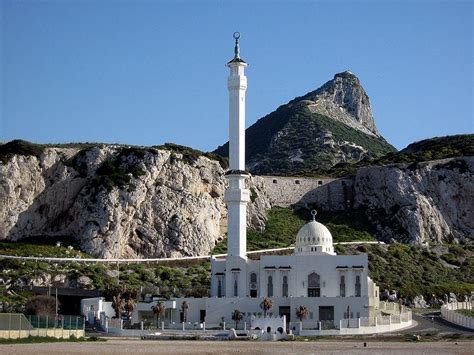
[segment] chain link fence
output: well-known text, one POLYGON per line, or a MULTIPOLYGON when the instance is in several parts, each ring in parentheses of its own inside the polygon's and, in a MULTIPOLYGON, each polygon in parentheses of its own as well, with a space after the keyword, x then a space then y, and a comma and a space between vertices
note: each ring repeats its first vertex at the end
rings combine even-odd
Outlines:
POLYGON ((71 315, 58 315, 57 317, 28 315, 11 313, 0 313, 0 338, 6 339, 23 338, 31 336, 47 337, 66 338, 73 336, 78 338, 84 336, 85 332, 85 324, 84 317, 71 315))

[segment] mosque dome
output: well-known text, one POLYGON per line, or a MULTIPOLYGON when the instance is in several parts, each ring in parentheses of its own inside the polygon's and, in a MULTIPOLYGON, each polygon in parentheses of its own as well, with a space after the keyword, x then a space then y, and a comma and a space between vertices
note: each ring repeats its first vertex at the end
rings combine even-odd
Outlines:
POLYGON ((316 212, 312 210, 313 220, 303 226, 299 231, 296 237, 295 252, 298 253, 323 253, 334 254, 332 235, 331 234, 327 227, 320 223, 315 220, 316 212))

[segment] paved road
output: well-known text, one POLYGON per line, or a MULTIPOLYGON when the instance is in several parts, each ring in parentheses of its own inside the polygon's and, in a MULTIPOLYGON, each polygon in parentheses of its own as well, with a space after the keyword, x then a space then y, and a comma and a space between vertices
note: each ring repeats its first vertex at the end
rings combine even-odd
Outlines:
POLYGON ((364 346, 362 341, 344 341, 286 342, 214 341, 210 342, 200 341, 150 341, 113 339, 106 342, 86 343, 60 343, 38 344, 6 345, 0 345, 0 354, 23 354, 46 355, 65 354, 151 354, 238 354, 334 354, 382 354, 386 355, 395 354, 399 355, 416 354, 471 354, 474 347, 474 342, 382 342, 375 341, 367 343, 367 347, 364 346))
POLYGON ((474 332, 467 329, 448 322, 441 317, 440 312, 433 312, 429 313, 420 314, 416 313, 413 313, 413 319, 418 323, 417 326, 404 330, 399 332, 405 334, 426 333, 451 333, 470 334, 474 334, 474 332))

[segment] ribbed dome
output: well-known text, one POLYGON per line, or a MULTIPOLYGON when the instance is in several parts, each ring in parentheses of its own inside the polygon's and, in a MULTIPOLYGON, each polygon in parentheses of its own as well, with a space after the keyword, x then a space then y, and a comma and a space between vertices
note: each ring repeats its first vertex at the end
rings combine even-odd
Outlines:
POLYGON ((333 254, 334 253, 332 236, 329 230, 322 224, 313 220, 302 227, 299 231, 296 238, 295 252, 299 253, 304 252, 320 252, 333 254))

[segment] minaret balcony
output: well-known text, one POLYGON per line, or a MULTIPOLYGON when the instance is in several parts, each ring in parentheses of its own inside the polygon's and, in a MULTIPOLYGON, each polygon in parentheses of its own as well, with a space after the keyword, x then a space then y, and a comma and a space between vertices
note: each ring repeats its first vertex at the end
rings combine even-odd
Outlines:
POLYGON ((250 201, 250 191, 247 189, 227 189, 224 194, 224 198, 225 202, 244 202, 246 203, 250 201))

